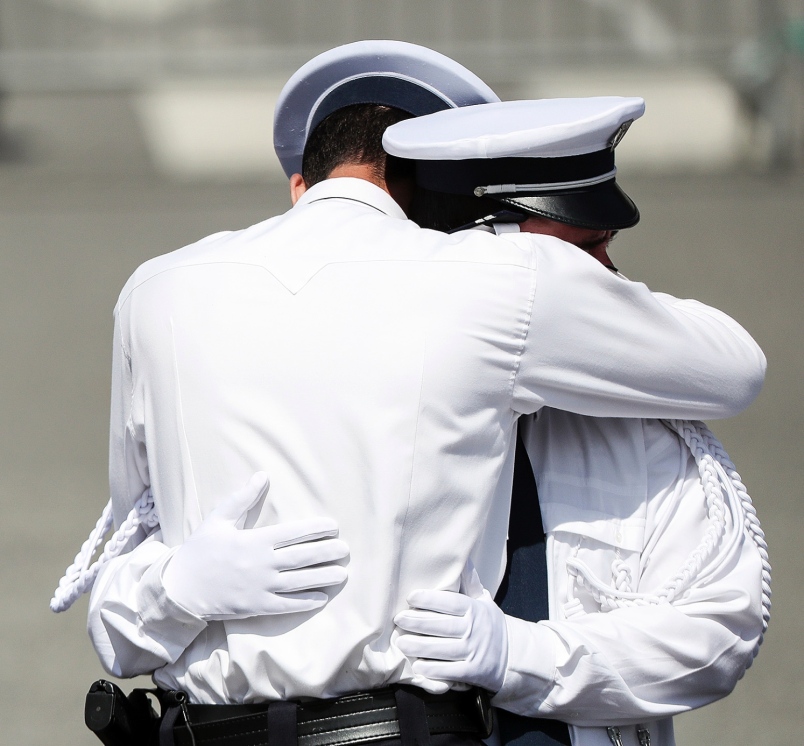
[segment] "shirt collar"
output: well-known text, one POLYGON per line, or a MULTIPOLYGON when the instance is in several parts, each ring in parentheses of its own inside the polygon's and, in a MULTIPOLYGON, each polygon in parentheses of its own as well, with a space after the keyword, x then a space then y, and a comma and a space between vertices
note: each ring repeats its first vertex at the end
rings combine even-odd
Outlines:
POLYGON ((379 187, 365 180, 352 177, 339 177, 322 181, 309 188, 297 201, 296 206, 306 205, 317 201, 329 199, 345 199, 363 203, 391 217, 407 219, 407 217, 402 209, 389 194, 379 187))

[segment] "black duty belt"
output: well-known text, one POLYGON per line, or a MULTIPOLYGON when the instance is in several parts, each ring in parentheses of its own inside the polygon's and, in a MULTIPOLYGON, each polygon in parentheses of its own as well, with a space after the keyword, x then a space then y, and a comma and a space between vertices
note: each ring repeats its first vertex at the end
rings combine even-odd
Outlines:
POLYGON ((235 705, 183 705, 181 709, 184 716, 176 719, 173 735, 175 746, 202 746, 209 743, 218 746, 281 746, 295 742, 300 746, 336 746, 394 738, 410 741, 411 732, 419 743, 425 742, 429 734, 455 733, 484 738, 490 735, 492 726, 491 711, 486 693, 478 689, 434 695, 410 686, 395 686, 389 688, 362 692, 334 699, 235 705))

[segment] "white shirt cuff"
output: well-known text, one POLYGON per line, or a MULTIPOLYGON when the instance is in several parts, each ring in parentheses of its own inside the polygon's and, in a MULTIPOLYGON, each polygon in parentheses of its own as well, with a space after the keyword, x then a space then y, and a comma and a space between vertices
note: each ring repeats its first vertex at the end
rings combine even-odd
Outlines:
POLYGON ((543 704, 551 689, 555 678, 556 654, 556 646, 558 639, 552 631, 544 625, 525 621, 514 617, 506 616, 506 622, 508 637, 508 662, 503 686, 490 702, 495 706, 527 716, 544 716, 546 712, 543 704))
POLYGON ((162 556, 147 569, 142 577, 142 581, 137 590, 139 596, 137 600, 142 634, 162 644, 166 649, 177 648, 185 649, 207 625, 206 621, 190 612, 171 598, 164 587, 163 578, 164 568, 178 549, 177 547, 162 556))

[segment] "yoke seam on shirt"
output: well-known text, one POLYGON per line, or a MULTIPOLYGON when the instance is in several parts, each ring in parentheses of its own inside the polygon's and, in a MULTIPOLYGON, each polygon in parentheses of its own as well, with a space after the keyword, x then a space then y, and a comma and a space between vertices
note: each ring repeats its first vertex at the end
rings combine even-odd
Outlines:
MULTIPOLYGON (((192 262, 162 269, 137 282, 126 294, 125 298, 120 298, 116 306, 118 310, 128 302, 134 291, 163 274, 184 269, 217 265, 227 265, 253 267, 265 271, 290 293, 295 295, 323 270, 332 265, 367 263, 392 263, 453 264, 473 264, 498 267, 515 267, 534 274, 535 268, 523 265, 517 262, 493 262, 473 261, 466 259, 438 259, 400 258, 359 259, 329 261, 317 269, 296 292, 292 290, 271 270, 263 265, 256 262, 236 261, 214 261, 192 262)), ((533 296, 529 301, 529 308, 532 308, 535 291, 535 285, 533 296)))

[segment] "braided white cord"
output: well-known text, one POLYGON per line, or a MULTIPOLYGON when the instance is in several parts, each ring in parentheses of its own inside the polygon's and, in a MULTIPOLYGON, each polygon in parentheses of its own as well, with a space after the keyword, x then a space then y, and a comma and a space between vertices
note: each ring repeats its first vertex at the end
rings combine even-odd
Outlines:
MULTIPOLYGON (((697 548, 692 552, 676 574, 651 593, 635 593, 623 587, 612 588, 596 578, 586 564, 577 559, 568 561, 568 568, 580 584, 585 586, 603 611, 630 606, 670 603, 687 588, 699 576, 720 542, 725 529, 725 509, 722 490, 718 481, 718 475, 712 457, 705 452, 700 438, 694 439, 694 431, 689 427, 683 427, 681 432, 696 459, 704 491, 707 514, 710 524, 697 548)), ((689 426, 690 422, 681 424, 689 426)))
POLYGON ((57 613, 68 610, 80 596, 90 590, 101 567, 115 557, 119 556, 142 524, 149 533, 159 525, 151 492, 148 488, 137 501, 125 520, 114 534, 108 540, 101 554, 95 562, 90 564, 94 555, 113 523, 111 500, 108 502, 94 528, 60 581, 49 606, 53 612, 57 613))
POLYGON ((631 570, 627 563, 618 556, 612 563, 611 569, 614 586, 620 591, 631 592, 631 587, 632 577, 631 570))
POLYGON ((759 647, 762 643, 769 624, 771 605, 771 566, 769 560, 768 546, 754 506, 740 475, 722 445, 705 424, 699 422, 699 430, 710 450, 715 456, 729 478, 743 509, 744 528, 756 545, 762 561, 762 599, 763 621, 762 633, 754 653, 754 657, 758 652, 759 647))
POLYGON ((753 505, 746 489, 722 445, 704 423, 673 420, 665 423, 685 440, 696 461, 704 490, 707 513, 710 523, 702 541, 675 575, 652 593, 632 593, 628 583, 617 584, 619 588, 613 588, 602 583, 583 562, 573 557, 567 561, 568 570, 578 584, 586 587, 602 611, 625 607, 670 603, 695 580, 710 575, 739 548, 739 540, 743 531, 748 534, 758 548, 762 561, 762 596, 763 632, 754 652, 755 656, 767 628, 770 615, 771 575, 766 542, 753 505), (733 518, 733 532, 717 555, 712 566, 706 567, 722 538, 726 528, 726 499, 733 518))

